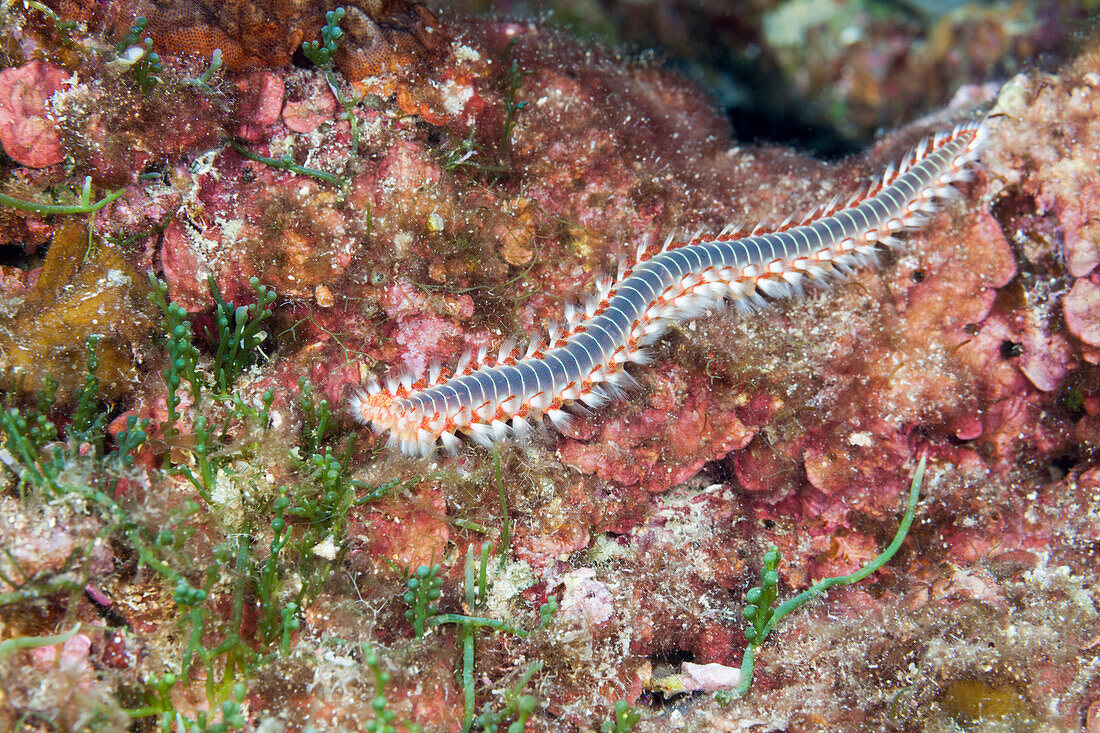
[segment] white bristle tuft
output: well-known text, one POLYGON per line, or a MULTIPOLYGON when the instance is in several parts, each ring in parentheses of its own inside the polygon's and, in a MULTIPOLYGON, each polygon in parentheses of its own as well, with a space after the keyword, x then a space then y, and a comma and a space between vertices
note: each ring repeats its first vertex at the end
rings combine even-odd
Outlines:
POLYGON ((368 394, 362 390, 355 390, 349 396, 347 400, 347 408, 357 422, 363 423, 367 422, 367 418, 363 415, 363 406, 368 394))
POLYGON ((789 286, 783 281, 768 277, 769 278, 759 278, 756 283, 758 288, 766 295, 773 298, 779 298, 786 297, 790 292, 789 286))
POLYGON ((469 426, 469 434, 474 441, 486 447, 492 447, 495 439, 494 432, 491 427, 483 423, 475 423, 469 426))
POLYGON ((455 375, 462 375, 470 364, 472 357, 471 351, 467 350, 460 357, 456 365, 455 370, 455 375))
POLYGON ((512 418, 512 423, 511 428, 514 439, 518 442, 526 442, 530 435, 531 429, 531 424, 522 417, 517 416, 512 418))
POLYGON ((445 431, 440 434, 440 439, 446 452, 452 455, 457 455, 462 444, 460 440, 451 431, 445 431))
POLYGON ((597 409, 607 404, 609 399, 606 393, 597 386, 586 392, 581 394, 579 400, 590 408, 597 409))
POLYGON ((515 346, 515 339, 509 335, 501 344, 498 353, 496 361, 498 364, 501 363, 510 356, 515 346))
POLYGON ((552 409, 545 413, 547 417, 559 432, 566 432, 571 422, 572 418, 568 413, 561 409, 552 409))
POLYGON ((606 381, 601 386, 609 401, 616 401, 625 398, 626 394, 626 386, 619 376, 627 373, 621 370, 609 375, 606 381))
POLYGON ((527 347, 525 354, 525 358, 530 358, 542 347, 542 339, 541 335, 537 334, 532 337, 532 338, 527 347))

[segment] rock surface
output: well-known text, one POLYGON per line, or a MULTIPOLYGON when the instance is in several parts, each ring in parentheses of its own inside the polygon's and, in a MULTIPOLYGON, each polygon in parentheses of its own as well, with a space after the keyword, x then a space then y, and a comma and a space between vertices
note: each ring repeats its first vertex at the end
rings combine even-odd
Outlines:
MULTIPOLYGON (((68 642, 1 660, 3 723, 83 699, 133 709, 127 689, 192 719, 207 708, 237 704, 249 730, 290 718, 326 731, 360 727, 376 715, 372 648, 389 678, 384 707, 433 731, 462 729, 464 616, 487 616, 532 635, 478 626, 471 684, 479 707, 537 693, 529 731, 597 728, 621 698, 643 710, 637 729, 839 730, 1083 729, 1100 718, 1100 683, 1096 681, 1100 409, 1100 252, 1095 210, 1100 199, 1100 53, 1088 49, 1054 72, 1015 76, 999 89, 982 169, 902 247, 832 289, 746 316, 718 312, 682 325, 653 346, 651 364, 631 370, 640 385, 597 414, 579 414, 564 435, 540 427, 527 442, 416 461, 395 454, 342 413, 349 390, 392 369, 418 376, 469 351, 538 333, 624 255, 673 233, 779 221, 856 190, 928 133, 976 113, 965 104, 890 132, 866 154, 830 164, 778 146, 740 145, 702 90, 669 69, 581 43, 538 22, 446 18, 428 57, 339 86, 345 115, 320 69, 233 69, 197 86, 198 65, 165 57, 161 83, 147 96, 99 56, 90 56, 54 108, 77 170, 4 168, 27 201, 89 176, 126 194, 88 217, 122 273, 155 271, 193 322, 201 375, 209 374, 219 348, 210 283, 238 307, 258 297, 253 277, 279 294, 260 343, 266 358, 243 372, 228 395, 195 399, 184 382, 173 422, 164 373, 170 366, 146 308, 128 289, 108 313, 127 375, 112 382, 111 449, 127 416, 150 418, 150 438, 111 490, 121 513, 98 509, 112 548, 63 555, 99 531, 88 518, 21 505, 14 477, 3 506, 19 518, 3 531, 33 582, 65 572, 87 584, 15 600, 7 566, 0 602, 15 610, 11 635, 46 636, 79 617, 85 628, 68 642), (917 518, 897 557, 872 577, 788 616, 758 655, 753 692, 732 702, 723 697, 746 643, 740 612, 768 547, 778 546, 781 599, 824 577, 853 573, 890 543, 918 456, 930 457, 917 518), (208 695, 203 664, 181 671, 197 612, 203 649, 238 638, 243 669, 241 699, 208 695), (439 610, 453 617, 417 639, 403 597, 418 567, 439 564, 439 610), (486 589, 468 586, 463 566, 490 544, 486 589), (673 674, 689 675, 693 696, 667 699, 650 691, 673 674), (287 535, 295 556, 266 576, 265 565, 287 535), (334 412, 326 430, 315 426, 322 396, 334 412), (540 629, 540 605, 557 601, 558 616, 540 629), (201 425, 216 426, 217 449, 204 445, 201 425), (279 584, 269 609, 259 600, 274 577, 279 584), (316 392, 303 403, 300 377, 316 392), (206 487, 202 461, 216 464, 206 487)), ((0 334, 13 353, 57 330, 58 308, 27 308, 41 273, 29 261, 0 278, 0 307, 17 317, 0 334)), ((10 238, 62 243, 63 222, 22 212, 10 238)), ((92 444, 66 473, 72 486, 96 486, 92 444)), ((62 428, 75 408, 61 403, 52 414, 62 428)), ((989 87, 969 88, 958 99, 988 97, 989 87)), ((66 303, 80 295, 72 287, 48 302, 66 303)), ((100 270, 69 257, 72 273, 100 270)), ((75 393, 83 361, 68 376, 75 393)))

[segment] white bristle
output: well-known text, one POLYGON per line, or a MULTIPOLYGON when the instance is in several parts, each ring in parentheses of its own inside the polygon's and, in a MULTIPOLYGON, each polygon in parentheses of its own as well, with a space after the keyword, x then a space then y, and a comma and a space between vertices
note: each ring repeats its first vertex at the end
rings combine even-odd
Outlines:
POLYGON ((536 334, 532 338, 527 347, 524 358, 530 358, 542 347, 542 339, 540 335, 536 334))
POLYGON ((525 442, 529 436, 531 429, 530 423, 522 417, 517 416, 512 418, 512 423, 511 427, 513 436, 518 442, 525 442))
POLYGON ((503 362, 506 358, 510 356, 515 346, 515 341, 513 337, 509 336, 502 341, 496 360, 498 364, 503 362))
POLYGON ((455 375, 462 375, 470 363, 472 358, 472 353, 467 349, 460 357, 455 369, 455 375))
POLYGON ((489 426, 482 423, 475 423, 469 426, 471 438, 476 442, 486 447, 492 447, 494 443, 494 432, 489 426))
POLYGON ((572 418, 565 410, 558 409, 547 410, 546 415, 554 426, 559 432, 563 432, 567 431, 572 418))
POLYGON ((457 454, 461 446, 461 441, 451 432, 445 431, 440 434, 440 439, 445 450, 449 453, 453 455, 457 454))

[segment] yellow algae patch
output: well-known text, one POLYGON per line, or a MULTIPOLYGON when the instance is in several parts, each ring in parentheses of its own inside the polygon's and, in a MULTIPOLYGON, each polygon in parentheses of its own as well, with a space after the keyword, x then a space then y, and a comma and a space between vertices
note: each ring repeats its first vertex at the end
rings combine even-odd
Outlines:
POLYGON ((98 379, 103 396, 114 399, 137 384, 139 364, 148 345, 155 322, 147 298, 148 282, 123 257, 117 246, 94 238, 90 247, 85 225, 72 222, 59 230, 53 238, 40 273, 11 320, 0 324, 0 385, 30 393, 42 388, 48 376, 59 381, 58 397, 65 400, 83 383, 86 369, 86 342, 89 336, 97 336, 98 379))

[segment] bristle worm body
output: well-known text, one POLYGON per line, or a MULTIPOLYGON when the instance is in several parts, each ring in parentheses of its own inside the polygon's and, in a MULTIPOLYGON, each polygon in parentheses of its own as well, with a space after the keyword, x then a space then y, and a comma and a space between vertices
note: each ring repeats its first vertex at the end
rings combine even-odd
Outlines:
POLYGON ((948 196, 979 154, 986 135, 985 122, 973 122, 924 140, 900 165, 888 169, 877 184, 842 204, 834 200, 797 223, 745 236, 727 233, 680 242, 670 240, 657 251, 641 248, 632 267, 623 268, 616 280, 604 280, 584 309, 567 311, 564 328, 552 328, 546 345, 536 338, 523 352, 507 340, 494 358, 485 352, 463 358, 453 372, 435 365, 423 379, 391 377, 386 385, 373 384, 349 398, 349 410, 379 433, 389 432, 390 445, 412 455, 428 455, 439 443, 453 451, 461 444, 455 433, 464 433, 485 445, 523 431, 544 415, 559 427, 570 416, 563 410, 577 400, 596 408, 631 380, 623 365, 646 360, 645 347, 661 336, 672 323, 691 318, 726 300, 747 311, 770 299, 800 293, 803 284, 843 275, 872 255, 876 247, 896 245, 898 232, 922 225, 938 199, 948 196))

